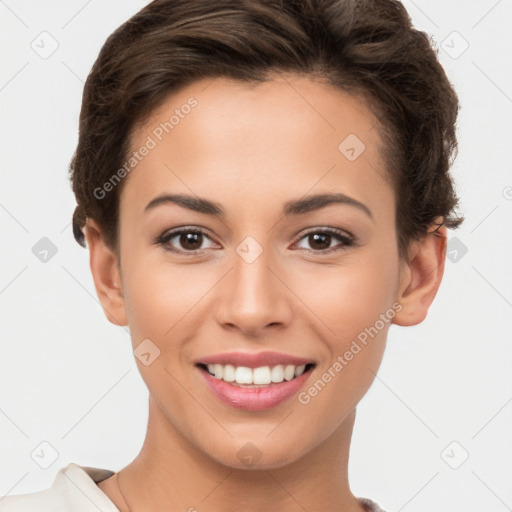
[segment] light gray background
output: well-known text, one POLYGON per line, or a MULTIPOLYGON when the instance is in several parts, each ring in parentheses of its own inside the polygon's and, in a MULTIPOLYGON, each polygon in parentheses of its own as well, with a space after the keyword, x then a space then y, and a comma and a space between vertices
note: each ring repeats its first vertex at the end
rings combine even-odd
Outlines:
MULTIPOLYGON (((0 0, 0 139, 1 149, 0 216, 2 240, 0 276, 0 495, 21 494, 49 487, 57 471, 69 463, 119 470, 137 455, 144 438, 147 414, 147 391, 135 365, 127 331, 108 323, 97 300, 88 264, 88 253, 74 242, 70 222, 75 202, 67 180, 67 168, 77 141, 78 117, 84 81, 106 37, 147 2, 102 0, 34 1, 0 0), (44 262, 31 250, 45 236, 58 250, 44 262)), ((447 1, 407 0, 405 4, 416 26, 432 35, 439 47, 439 57, 463 104, 458 124, 459 154, 453 169, 466 220, 462 228, 451 233, 444 282, 425 322, 412 328, 391 327, 385 357, 378 377, 358 408, 350 465, 353 493, 375 499, 389 512, 437 511, 496 512, 512 510, 512 348, 511 337, 512 303, 511 241, 512 201, 511 137, 512 93, 512 0, 447 1)))

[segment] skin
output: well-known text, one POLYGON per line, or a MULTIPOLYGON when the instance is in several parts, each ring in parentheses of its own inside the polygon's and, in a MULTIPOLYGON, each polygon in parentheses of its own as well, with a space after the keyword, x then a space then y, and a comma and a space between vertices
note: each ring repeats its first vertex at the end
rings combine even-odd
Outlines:
POLYGON ((149 391, 149 417, 146 439, 138 456, 118 474, 125 501, 113 476, 98 485, 122 511, 198 510, 208 512, 242 509, 251 512, 333 511, 362 512, 362 506, 350 491, 347 472, 349 449, 357 404, 370 387, 382 359, 390 324, 415 325, 423 320, 443 278, 447 231, 444 227, 411 242, 408 261, 399 257, 395 224, 395 197, 380 155, 379 124, 364 102, 317 80, 288 73, 253 87, 222 78, 194 83, 171 97, 132 136, 132 148, 139 148, 155 128, 193 95, 199 103, 137 166, 126 179, 120 201, 119 251, 114 251, 103 242, 101 227, 92 219, 87 220, 86 235, 95 287, 109 321, 130 327, 133 349, 148 337, 161 353, 148 367, 135 359, 149 391), (358 335, 391 309, 396 314, 307 405, 295 397, 269 410, 252 412, 235 409, 219 401, 204 384, 194 359, 228 351, 257 352, 275 350, 315 360, 316 365, 303 388, 307 390, 348 350, 358 335), (283 203, 311 194, 340 192, 366 205, 372 216, 350 204, 333 204, 305 214, 282 216, 283 203), (164 192, 198 196, 220 204, 226 213, 222 219, 169 203, 144 211, 146 204, 164 192), (209 235, 197 241, 198 253, 176 236, 166 243, 182 253, 172 253, 154 242, 160 235, 180 226, 199 226, 209 235), (357 243, 345 246, 335 235, 317 244, 304 231, 319 233, 327 226, 351 234, 357 243), (352 162, 337 147, 349 134, 356 134, 367 148, 352 162), (248 264, 235 250, 248 235, 255 239, 263 251, 256 260, 248 264), (250 441, 262 456, 254 466, 248 468, 237 454, 250 441))

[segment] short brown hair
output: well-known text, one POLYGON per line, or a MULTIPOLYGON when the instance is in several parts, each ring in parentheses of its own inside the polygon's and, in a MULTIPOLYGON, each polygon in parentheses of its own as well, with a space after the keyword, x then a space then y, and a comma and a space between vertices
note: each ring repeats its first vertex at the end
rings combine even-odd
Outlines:
POLYGON ((449 170, 457 151, 455 125, 459 108, 458 98, 437 58, 437 51, 426 33, 413 28, 410 17, 401 2, 393 0, 154 0, 111 34, 103 46, 85 84, 79 124, 79 141, 70 165, 70 178, 77 203, 73 218, 73 233, 79 244, 85 247, 83 229, 87 216, 95 219, 101 227, 108 245, 117 250, 119 203, 122 183, 100 200, 95 193, 127 159, 132 133, 169 95, 198 80, 210 77, 225 77, 249 83, 267 81, 273 72, 295 72, 323 78, 340 89, 365 99, 379 120, 385 163, 396 194, 396 223, 400 253, 404 255, 410 239, 424 233, 437 216, 443 216, 446 227, 455 228, 463 221, 452 213, 458 202, 449 170))

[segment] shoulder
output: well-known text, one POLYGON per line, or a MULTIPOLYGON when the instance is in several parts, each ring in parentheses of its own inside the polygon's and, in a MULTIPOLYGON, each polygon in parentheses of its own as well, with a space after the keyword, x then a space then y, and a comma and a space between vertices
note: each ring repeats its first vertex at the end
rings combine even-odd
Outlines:
POLYGON ((78 512, 96 512, 100 510, 104 512, 119 512, 117 508, 107 496, 96 484, 115 473, 111 471, 99 468, 84 467, 71 463, 58 472, 51 487, 47 489, 27 494, 0 496, 0 512, 67 512, 71 510, 78 512))
MULTIPOLYGON (((367 498, 358 498, 360 502, 365 508, 367 512, 385 512, 378 504, 371 500, 367 498)), ((1 512, 1 508, 0 511, 1 512)))

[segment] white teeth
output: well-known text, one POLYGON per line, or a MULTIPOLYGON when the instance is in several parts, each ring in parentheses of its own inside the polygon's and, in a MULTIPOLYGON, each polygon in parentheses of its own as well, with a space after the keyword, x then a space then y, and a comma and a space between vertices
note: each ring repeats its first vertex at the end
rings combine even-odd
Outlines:
POLYGON ((301 365, 301 366, 296 367, 295 372, 295 377, 297 377, 304 373, 305 367, 305 365, 301 365))
POLYGON ((214 373, 216 378, 218 379, 222 379, 223 377, 223 366, 219 364, 214 364, 214 373))
POLYGON ((235 371, 235 379, 238 384, 253 384, 253 376, 251 368, 245 367, 237 367, 235 371))
POLYGON ((253 372, 253 383, 261 385, 266 384, 270 384, 271 382, 271 372, 269 366, 264 366, 266 367, 259 367, 254 369, 253 372))
POLYGON ((295 375, 295 366, 291 365, 287 365, 284 370, 284 379, 288 381, 293 379, 295 375))
POLYGON ((235 369, 235 367, 231 365, 228 365, 224 366, 223 376, 223 380, 227 382, 234 382, 236 378, 235 369))
POLYGON ((271 378, 272 382, 276 383, 280 383, 283 382, 284 378, 284 369, 282 365, 277 365, 272 369, 271 374, 271 378))
POLYGON ((243 385, 268 385, 272 383, 281 383, 284 381, 289 381, 303 374, 306 366, 304 365, 297 366, 293 365, 288 365, 264 366, 255 368, 251 368, 242 366, 236 367, 232 365, 207 364, 208 372, 216 378, 221 379, 227 382, 243 385))

